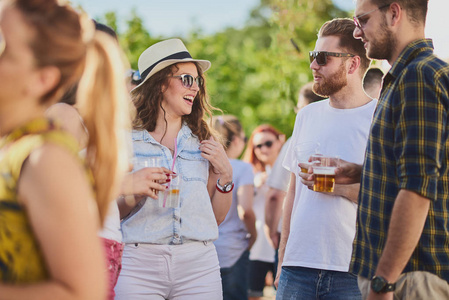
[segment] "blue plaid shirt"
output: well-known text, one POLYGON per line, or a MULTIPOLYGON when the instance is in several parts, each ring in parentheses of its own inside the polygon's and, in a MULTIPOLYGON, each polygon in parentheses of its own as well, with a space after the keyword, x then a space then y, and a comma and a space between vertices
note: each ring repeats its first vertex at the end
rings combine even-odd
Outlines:
POLYGON ((371 128, 362 174, 359 201, 356 236, 354 241, 351 271, 369 279, 374 275, 380 257, 385 245, 392 210, 396 197, 401 189, 409 190, 429 199, 430 208, 423 232, 417 246, 403 272, 418 271, 428 271, 449 281, 449 165, 449 124, 448 120, 449 106, 449 65, 433 55, 433 45, 431 40, 418 40, 409 44, 402 52, 384 79, 383 87, 371 128))

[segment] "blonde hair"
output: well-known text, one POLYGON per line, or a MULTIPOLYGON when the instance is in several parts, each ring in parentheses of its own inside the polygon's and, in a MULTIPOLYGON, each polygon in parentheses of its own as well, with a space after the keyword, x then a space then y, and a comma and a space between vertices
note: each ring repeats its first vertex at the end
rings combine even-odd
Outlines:
POLYGON ((122 175, 128 169, 128 158, 126 150, 125 130, 129 128, 129 97, 125 86, 124 71, 121 52, 116 41, 105 33, 95 30, 94 24, 86 15, 78 13, 70 5, 62 4, 55 0, 7 0, 7 3, 19 10, 34 34, 29 44, 34 56, 37 67, 55 66, 60 72, 60 81, 46 94, 41 99, 42 105, 50 105, 58 101, 66 91, 75 84, 79 82, 76 102, 89 134, 87 146, 87 163, 92 172, 94 180, 94 189, 101 223, 103 223, 110 202, 115 198, 122 175))

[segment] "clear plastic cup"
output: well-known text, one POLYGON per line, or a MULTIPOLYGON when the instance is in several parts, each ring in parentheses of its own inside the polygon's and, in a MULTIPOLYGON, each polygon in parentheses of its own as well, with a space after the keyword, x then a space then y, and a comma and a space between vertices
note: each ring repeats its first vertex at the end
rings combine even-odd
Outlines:
POLYGON ((335 170, 339 165, 339 158, 334 156, 322 156, 320 157, 316 157, 312 164, 313 168, 314 180, 313 190, 317 192, 334 192, 335 184, 335 170))
MULTIPOLYGON (((310 164, 309 159, 310 157, 319 153, 320 144, 317 142, 308 141, 304 142, 301 142, 296 145, 295 144, 294 150, 296 158, 298 164, 301 163, 310 164)), ((306 173, 308 172, 308 169, 304 168, 301 167, 301 172, 306 173)))
POLYGON ((161 167, 162 165, 162 163, 161 158, 157 157, 133 157, 132 160, 133 167, 133 171, 137 171, 143 168, 150 167, 161 167))
POLYGON ((158 196, 158 201, 159 207, 164 208, 175 208, 179 207, 180 203, 181 178, 180 174, 168 174, 170 181, 164 184, 168 188, 164 191, 159 191, 158 196))

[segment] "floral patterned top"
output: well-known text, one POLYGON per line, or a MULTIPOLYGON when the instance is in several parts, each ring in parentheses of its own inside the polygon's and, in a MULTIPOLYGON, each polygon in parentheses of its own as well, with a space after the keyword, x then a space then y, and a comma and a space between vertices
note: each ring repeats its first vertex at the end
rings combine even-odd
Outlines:
POLYGON ((75 139, 55 125, 53 121, 42 118, 33 120, 24 126, 15 130, 0 140, 0 267, 0 282, 9 283, 29 283, 42 281, 48 278, 48 272, 38 243, 35 238, 24 207, 18 202, 17 187, 22 167, 31 152, 46 143, 53 143, 65 148, 76 156, 79 148, 75 139))

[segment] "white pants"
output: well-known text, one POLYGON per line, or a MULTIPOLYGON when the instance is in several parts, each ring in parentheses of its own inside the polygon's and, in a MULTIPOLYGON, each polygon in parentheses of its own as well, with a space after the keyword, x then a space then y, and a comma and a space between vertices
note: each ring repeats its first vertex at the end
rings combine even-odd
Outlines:
POLYGON ((116 300, 159 300, 163 299, 184 300, 190 299, 201 300, 222 300, 222 288, 217 254, 213 243, 194 242, 180 245, 127 244, 124 249, 122 261, 122 269, 115 288, 116 300))

